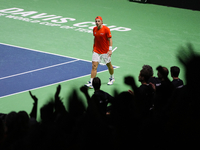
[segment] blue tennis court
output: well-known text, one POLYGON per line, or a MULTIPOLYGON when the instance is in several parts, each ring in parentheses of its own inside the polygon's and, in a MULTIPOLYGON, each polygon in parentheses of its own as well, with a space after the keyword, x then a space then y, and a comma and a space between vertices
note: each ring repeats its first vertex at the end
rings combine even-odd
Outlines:
MULTIPOLYGON (((75 58, 42 52, 8 45, 0 44, 0 71, 1 69, 0 78, 0 87, 4 87, 0 91, 0 97, 2 97, 13 94, 50 85, 73 79, 78 78, 85 76, 90 75, 91 69, 91 62, 89 61, 79 59, 75 58)), ((99 65, 98 72, 106 71, 108 66, 99 65)))

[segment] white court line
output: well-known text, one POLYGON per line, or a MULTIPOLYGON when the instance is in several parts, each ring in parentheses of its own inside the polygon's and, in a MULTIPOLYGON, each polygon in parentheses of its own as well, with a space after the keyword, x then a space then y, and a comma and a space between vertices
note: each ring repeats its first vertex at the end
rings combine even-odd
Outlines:
POLYGON ((42 70, 46 69, 51 68, 62 65, 75 62, 80 60, 77 60, 79 59, 71 61, 70 61, 58 64, 54 65, 41 68, 29 71, 25 72, 12 75, 0 78, 0 80, 3 80, 4 79, 13 77, 21 75, 30 73, 42 70))
MULTIPOLYGON (((74 78, 69 79, 57 82, 50 84, 49 84, 35 88, 30 89, 18 92, 10 94, 4 96, 0 96, 0 98, 2 98, 10 96, 17 94, 18 94, 29 91, 38 89, 46 87, 57 84, 64 82, 73 80, 88 76, 89 75, 91 74, 86 74, 88 75, 81 76, 74 78)), ((97 73, 101 73, 106 71, 108 70, 104 70, 99 72, 97 73)))
MULTIPOLYGON (((35 88, 22 91, 10 94, 4 96, 0 96, 0 98, 7 97, 13 95, 18 94, 32 90, 38 89, 53 85, 68 81, 74 80, 80 78, 91 75, 89 74, 86 75, 74 78, 68 79, 63 81, 55 82, 57 83, 47 84, 47 85, 35 88)), ((38 52, 48 54, 59 56, 67 58, 77 59, 73 61, 83 60, 81 61, 92 62, 87 60, 82 59, 78 59, 74 57, 71 57, 63 55, 56 54, 52 53, 46 52, 41 51, 28 48, 16 46, 8 44, 2 43, 0 43, 0 44, 8 46, 16 47, 17 48, 21 48, 27 50, 38 52)), ((114 69, 121 68, 118 66, 112 65, 117 68, 114 69)), ((98 72, 99 73, 107 71, 108 70, 106 70, 98 72)), ((59 64, 56 65, 62 65, 63 63, 59 64)), ((10 75, 13 76, 17 76, 17 74, 15 75, 10 75)), ((4 78, 0 78, 1 79, 2 79, 7 77, 2 77, 4 78)), ((65 63, 70 63, 68 62, 67 62, 65 63)), ((29 71, 28 71, 26 72, 31 72, 29 71)), ((23 73, 19 74, 22 75, 22 74, 23 73)), ((8 75, 7 78, 9 77, 8 75)), ((55 66, 54 64, 53 66, 55 66)), ((44 68, 46 68, 45 66, 44 68)), ((41 67, 40 69, 42 69, 41 67)), ((37 68, 36 70, 38 70, 37 68)))
MULTIPOLYGON (((16 47, 17 48, 21 48, 27 50, 38 52, 48 54, 59 56, 63 57, 68 58, 76 59, 88 62, 90 62, 92 61, 77 58, 63 55, 53 53, 47 52, 42 51, 28 48, 24 47, 17 46, 9 44, 1 43, 0 44, 8 46, 16 47)), ((119 66, 113 65, 114 66, 117 68, 121 68, 119 66)))

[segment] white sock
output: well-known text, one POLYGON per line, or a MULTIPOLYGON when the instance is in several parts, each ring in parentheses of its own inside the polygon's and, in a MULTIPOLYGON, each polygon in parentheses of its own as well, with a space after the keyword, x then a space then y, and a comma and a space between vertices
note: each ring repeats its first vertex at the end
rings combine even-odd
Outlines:
POLYGON ((113 78, 114 80, 114 74, 109 76, 111 77, 109 78, 113 78))
POLYGON ((93 78, 90 79, 91 84, 92 84, 93 78))

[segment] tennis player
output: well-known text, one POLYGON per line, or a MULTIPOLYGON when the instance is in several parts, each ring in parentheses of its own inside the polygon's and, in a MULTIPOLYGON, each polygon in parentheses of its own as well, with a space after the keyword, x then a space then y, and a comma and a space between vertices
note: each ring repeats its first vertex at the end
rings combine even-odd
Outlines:
POLYGON ((92 83, 94 77, 96 77, 97 73, 97 68, 99 63, 103 60, 107 66, 110 74, 108 85, 112 85, 115 80, 114 77, 114 71, 113 67, 111 63, 112 47, 112 36, 110 30, 107 26, 103 25, 103 21, 101 16, 97 16, 95 19, 96 26, 93 28, 94 42, 92 53, 93 53, 92 59, 92 63, 91 78, 87 85, 86 83, 85 86, 86 86, 90 88, 93 88, 92 83))

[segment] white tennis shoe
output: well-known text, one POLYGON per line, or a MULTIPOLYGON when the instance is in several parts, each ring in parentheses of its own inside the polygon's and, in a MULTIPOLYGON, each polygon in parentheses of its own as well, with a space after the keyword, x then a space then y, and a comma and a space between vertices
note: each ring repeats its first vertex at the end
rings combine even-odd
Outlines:
POLYGON ((88 80, 87 84, 84 85, 91 89, 93 89, 92 83, 89 81, 88 80))
POLYGON ((108 81, 107 85, 112 85, 115 80, 114 78, 109 78, 109 83, 108 81))

